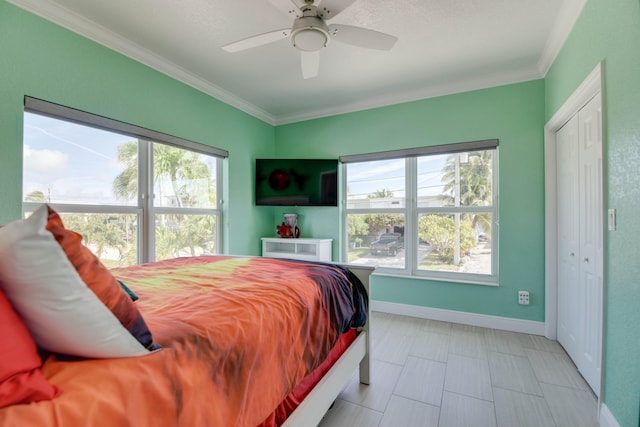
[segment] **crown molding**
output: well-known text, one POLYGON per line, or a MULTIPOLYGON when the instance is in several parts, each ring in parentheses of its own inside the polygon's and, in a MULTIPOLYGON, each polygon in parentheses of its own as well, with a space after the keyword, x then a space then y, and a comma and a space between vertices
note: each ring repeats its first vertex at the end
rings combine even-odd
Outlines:
POLYGON ((347 104, 343 104, 337 107, 298 114, 276 116, 275 126, 282 125, 360 111, 433 98, 443 96, 524 82, 543 78, 544 76, 535 70, 525 69, 520 71, 469 79, 447 84, 426 86, 420 90, 410 90, 366 99, 347 104))
POLYGON ((270 124, 275 125, 275 119, 273 115, 196 75, 161 56, 156 54, 76 13, 65 8, 47 1, 39 0, 6 0, 7 2, 93 41, 158 71, 229 105, 270 124))
POLYGON ((549 70, 574 27, 588 0, 567 0, 562 6, 550 33, 538 63, 538 70, 545 77, 549 70))

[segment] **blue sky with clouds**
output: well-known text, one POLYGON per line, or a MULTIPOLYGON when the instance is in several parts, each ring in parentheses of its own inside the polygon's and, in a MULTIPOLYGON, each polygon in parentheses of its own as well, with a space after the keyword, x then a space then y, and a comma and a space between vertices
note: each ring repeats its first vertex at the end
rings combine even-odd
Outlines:
MULTIPOLYGON (((116 199, 112 190, 112 185, 117 175, 123 171, 123 165, 117 161, 117 147, 137 138, 26 112, 24 117, 23 182, 23 194, 26 195, 34 191, 41 191, 53 203, 75 203, 93 205, 137 205, 137 200, 124 201, 116 199)), ((212 175, 209 179, 181 180, 177 186, 185 188, 199 207, 212 207, 209 197, 209 190, 211 183, 215 178, 215 158, 199 154, 199 160, 207 164, 212 175)), ((156 181, 154 192, 156 194, 155 203, 172 206, 173 187, 167 178, 156 181)))
MULTIPOLYGON (((394 197, 405 197, 405 159, 393 159, 372 162, 352 163, 348 165, 348 183, 349 198, 365 198, 379 190, 390 190, 394 197)), ((418 196, 434 196, 442 193, 441 171, 446 162, 448 155, 436 155, 418 158, 418 196)))
POLYGON ((23 194, 28 194, 33 191, 41 191, 51 196, 51 201, 55 203, 126 204, 122 201, 117 201, 111 189, 115 177, 122 171, 122 166, 117 163, 117 146, 134 138, 29 113, 25 113, 24 122, 24 145, 23 194))

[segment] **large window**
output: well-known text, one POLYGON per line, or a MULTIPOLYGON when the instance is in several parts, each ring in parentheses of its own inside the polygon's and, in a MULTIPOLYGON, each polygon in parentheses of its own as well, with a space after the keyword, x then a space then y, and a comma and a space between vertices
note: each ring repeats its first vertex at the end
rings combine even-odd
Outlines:
POLYGON ((220 212, 219 205, 221 161, 226 152, 206 146, 31 98, 26 98, 24 120, 23 209, 26 216, 45 201, 59 212, 66 227, 81 233, 86 245, 109 267, 128 265, 186 255, 198 255, 217 252, 220 244, 220 212))
POLYGON ((341 159, 345 164, 346 228, 346 262, 374 266, 382 272, 482 283, 497 283, 497 140, 490 140, 364 155, 346 156, 341 159))

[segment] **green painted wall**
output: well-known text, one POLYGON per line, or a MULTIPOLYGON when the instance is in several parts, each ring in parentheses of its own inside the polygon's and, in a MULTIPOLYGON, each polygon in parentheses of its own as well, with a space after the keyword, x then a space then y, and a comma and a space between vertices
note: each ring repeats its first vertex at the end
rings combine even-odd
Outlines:
POLYGON ((224 210, 233 213, 225 216, 225 252, 259 255, 259 247, 254 241, 271 226, 270 221, 253 208, 253 189, 254 179, 252 173, 235 173, 229 171, 253 171, 253 158, 273 156, 274 144, 274 127, 132 60, 0 0, 0 152, 0 193, 3 202, 0 206, 0 224, 20 218, 22 191, 22 123, 24 94, 228 150, 230 154, 225 166, 227 176, 225 180, 224 210))
POLYGON ((589 0, 578 22, 546 77, 546 119, 550 118, 595 66, 600 61, 604 61, 604 125, 606 208, 617 208, 617 231, 606 232, 605 275, 605 361, 604 402, 622 427, 638 427, 640 420, 640 266, 638 243, 640 236, 640 222, 637 217, 640 210, 640 178, 638 166, 640 162, 640 3, 636 0, 589 0))
MULTIPOLYGON (((374 277, 372 296, 378 300, 537 321, 544 321, 544 170, 543 156, 544 83, 540 80, 391 106, 276 127, 276 154, 289 157, 337 157, 343 155, 495 138, 499 139, 499 185, 500 195, 499 286, 495 287, 431 281, 427 280, 380 276, 374 277), (517 305, 517 292, 521 288, 531 292, 531 305, 523 306, 517 305)), ((336 226, 341 220, 340 208, 299 208, 301 233, 313 237, 329 237, 335 239, 334 252, 339 251, 340 230, 336 226)), ((278 222, 282 212, 276 211, 274 221, 278 222)))

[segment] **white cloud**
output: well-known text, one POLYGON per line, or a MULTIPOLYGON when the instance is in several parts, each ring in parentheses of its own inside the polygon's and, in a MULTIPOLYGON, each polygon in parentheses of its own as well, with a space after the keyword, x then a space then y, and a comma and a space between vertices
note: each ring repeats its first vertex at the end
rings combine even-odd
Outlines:
POLYGON ((28 145, 25 145, 23 151, 25 172, 26 171, 31 174, 42 174, 51 178, 64 175, 68 167, 68 155, 62 152, 55 150, 42 149, 38 150, 31 149, 28 145))

